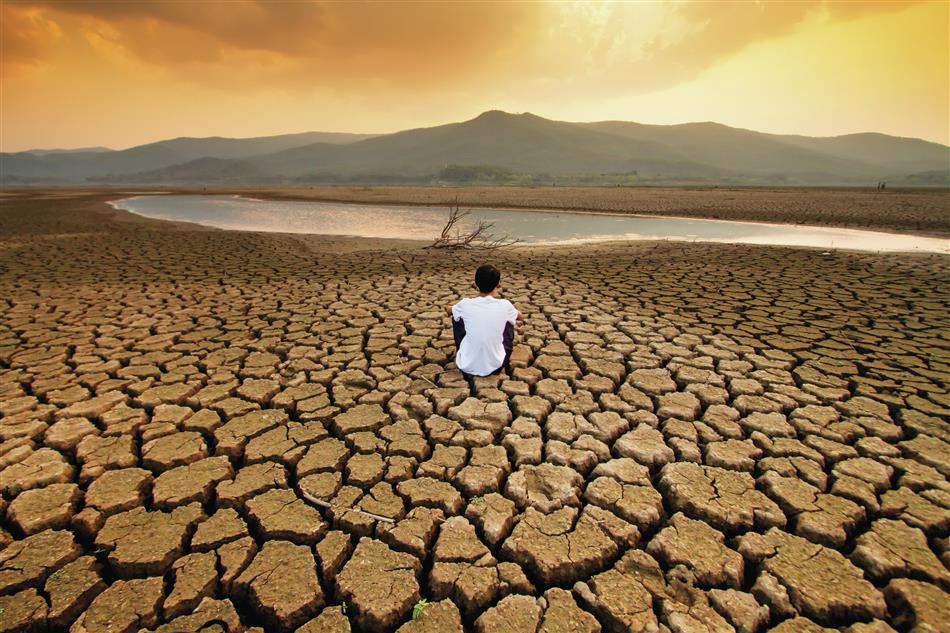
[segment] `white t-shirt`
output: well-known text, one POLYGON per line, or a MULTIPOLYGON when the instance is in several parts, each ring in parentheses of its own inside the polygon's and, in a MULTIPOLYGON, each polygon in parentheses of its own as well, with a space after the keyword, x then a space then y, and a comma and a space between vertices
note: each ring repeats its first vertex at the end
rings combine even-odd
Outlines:
POLYGON ((501 367, 504 361, 503 333, 506 323, 516 323, 518 312, 510 301, 489 296, 463 299, 452 307, 453 320, 463 319, 466 333, 459 347, 455 361, 458 368, 465 373, 480 376, 487 376, 501 367))

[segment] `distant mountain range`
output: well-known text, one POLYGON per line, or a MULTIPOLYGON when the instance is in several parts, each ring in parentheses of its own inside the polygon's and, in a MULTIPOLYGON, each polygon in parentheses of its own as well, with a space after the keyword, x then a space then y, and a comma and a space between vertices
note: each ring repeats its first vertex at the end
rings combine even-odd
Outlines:
POLYGON ((84 150, 46 150, 0 154, 0 182, 7 184, 52 183, 251 184, 351 182, 547 182, 552 180, 578 183, 693 182, 752 184, 874 185, 882 179, 895 184, 946 186, 950 183, 950 147, 918 139, 868 133, 829 137, 767 134, 708 122, 677 125, 650 125, 619 121, 576 123, 549 120, 534 115, 488 111, 469 121, 375 136, 317 132, 253 138, 178 138, 117 151, 99 148, 84 150))

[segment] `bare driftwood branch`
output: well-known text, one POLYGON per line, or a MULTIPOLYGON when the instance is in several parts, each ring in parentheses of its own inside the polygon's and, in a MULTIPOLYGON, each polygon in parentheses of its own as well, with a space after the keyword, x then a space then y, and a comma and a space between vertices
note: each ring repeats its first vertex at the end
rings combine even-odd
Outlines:
POLYGON ((361 514, 378 521, 395 524, 394 519, 356 508, 352 507, 335 506, 324 500, 318 498, 301 489, 302 496, 308 501, 321 507, 334 510, 341 513, 346 512, 353 512, 361 514))
POLYGON ((449 215, 439 237, 428 248, 470 249, 491 250, 513 245, 523 241, 506 235, 498 236, 493 233, 494 223, 480 220, 473 224, 465 226, 463 221, 470 216, 470 211, 462 211, 457 202, 449 209, 449 215))

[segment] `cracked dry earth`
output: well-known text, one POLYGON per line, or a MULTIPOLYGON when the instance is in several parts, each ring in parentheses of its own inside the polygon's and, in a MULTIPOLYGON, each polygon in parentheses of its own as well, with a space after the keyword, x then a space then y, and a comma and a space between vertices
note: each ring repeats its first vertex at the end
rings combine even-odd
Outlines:
POLYGON ((77 633, 152 631, 648 632, 945 631, 950 627, 950 445, 948 257, 880 255, 721 245, 650 243, 496 253, 506 295, 523 311, 510 374, 468 382, 452 367, 452 330, 443 310, 468 288, 476 257, 414 250, 338 253, 321 250, 320 241, 129 222, 102 212, 101 198, 35 195, 4 199, 0 221, 0 631, 67 630, 77 633))

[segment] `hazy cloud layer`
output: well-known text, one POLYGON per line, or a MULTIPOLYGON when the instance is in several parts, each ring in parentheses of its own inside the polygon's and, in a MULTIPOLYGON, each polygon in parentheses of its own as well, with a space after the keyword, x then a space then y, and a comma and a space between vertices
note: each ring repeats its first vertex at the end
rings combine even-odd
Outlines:
POLYGON ((266 66, 282 65, 295 71, 296 75, 287 79, 329 83, 338 78, 388 81, 410 81, 427 72, 468 72, 481 65, 498 63, 498 53, 530 44, 529 38, 540 32, 548 5, 525 3, 457 4, 451 3, 402 5, 390 3, 223 2, 213 0, 197 2, 18 2, 4 5, 3 50, 5 60, 34 62, 43 61, 43 47, 52 44, 42 27, 49 23, 73 29, 101 52, 110 49, 185 76, 203 66, 221 64, 217 71, 230 76, 247 70, 225 66, 234 59, 254 59, 266 66))
POLYGON ((893 11, 908 7, 915 2, 853 1, 829 1, 751 2, 741 0, 717 2, 686 2, 677 4, 671 14, 672 20, 683 27, 679 38, 667 38, 664 34, 658 35, 645 46, 646 56, 639 65, 666 69, 664 87, 691 78, 720 59, 736 53, 753 43, 785 35, 791 32, 805 20, 825 14, 831 20, 849 19, 875 12, 893 11))
POLYGON ((786 34, 812 15, 826 13, 832 20, 906 7, 909 3, 859 2, 712 2, 647 4, 488 2, 466 3, 326 3, 254 1, 32 2, 14 0, 3 4, 3 58, 6 66, 22 63, 42 63, 49 48, 66 33, 107 57, 125 57, 157 66, 182 79, 225 82, 241 76, 285 84, 289 89, 309 85, 331 90, 365 82, 364 92, 375 84, 409 89, 475 85, 485 77, 498 83, 515 80, 523 89, 563 88, 562 82, 613 94, 642 94, 687 80, 752 43, 786 34))

